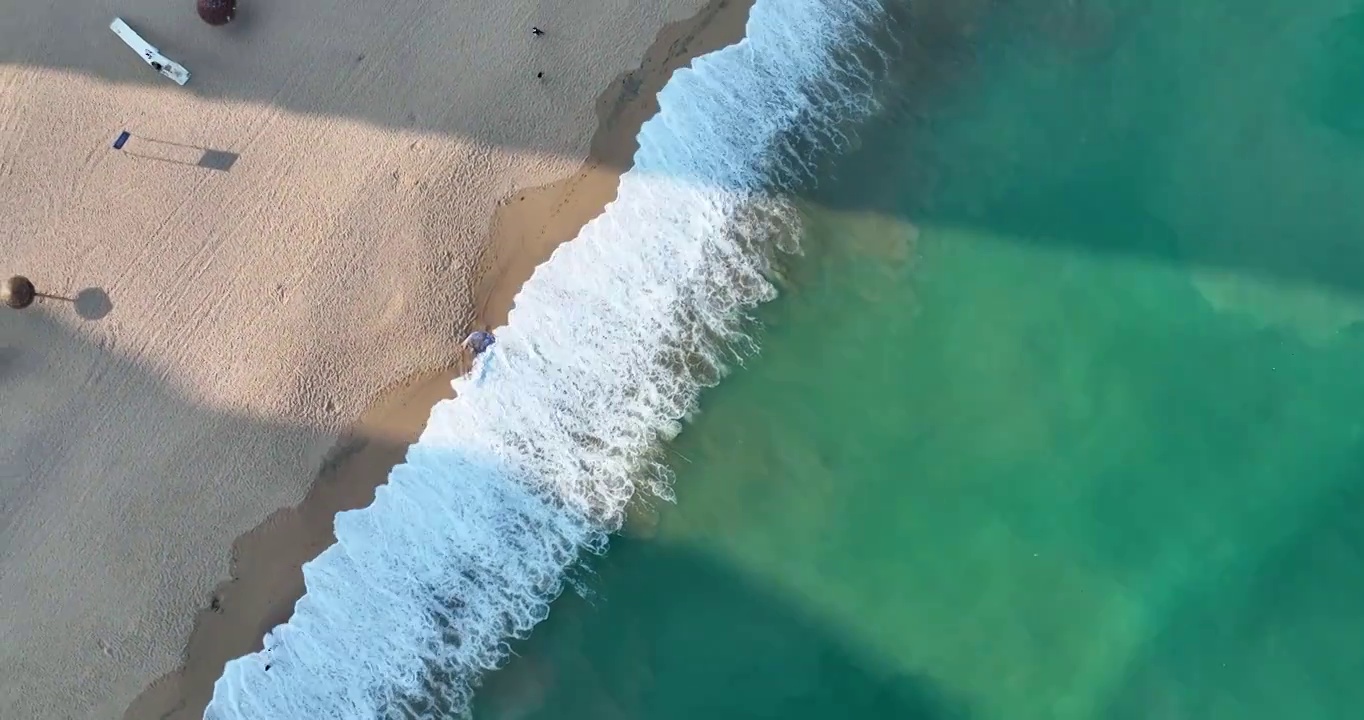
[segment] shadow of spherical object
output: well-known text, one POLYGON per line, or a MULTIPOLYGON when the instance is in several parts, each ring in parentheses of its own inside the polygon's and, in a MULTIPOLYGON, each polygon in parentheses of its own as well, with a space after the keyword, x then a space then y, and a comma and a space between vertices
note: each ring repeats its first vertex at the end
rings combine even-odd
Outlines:
POLYGON ((88 288, 81 291, 75 299, 74 303, 77 314, 83 319, 92 321, 101 319, 110 313, 113 307, 110 299, 106 292, 99 288, 88 288))
POLYGON ((3 381, 10 372, 17 368, 19 359, 19 350, 15 347, 0 347, 0 381, 3 381))

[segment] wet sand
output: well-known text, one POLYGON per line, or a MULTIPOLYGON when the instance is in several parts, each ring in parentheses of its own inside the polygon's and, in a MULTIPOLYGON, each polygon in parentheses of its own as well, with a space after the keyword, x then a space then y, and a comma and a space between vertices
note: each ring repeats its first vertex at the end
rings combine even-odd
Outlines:
MULTIPOLYGON (((435 402, 453 396, 450 381, 467 367, 462 357, 453 367, 417 375, 383 392, 352 429, 332 448, 305 499, 295 507, 280 510, 233 543, 231 579, 215 588, 206 606, 197 613, 181 667, 153 682, 128 709, 125 719, 158 718, 172 720, 200 717, 224 664, 232 658, 260 649, 262 636, 271 627, 287 620, 304 589, 301 566, 333 542, 332 520, 336 512, 366 506, 393 466, 400 463, 408 445, 417 439, 435 402)), ((571 239, 614 198, 620 173, 631 164, 640 125, 657 111, 656 95, 673 71, 688 64, 692 58, 739 41, 751 2, 744 0, 719 0, 708 5, 695 17, 666 26, 645 54, 639 68, 620 75, 596 101, 598 124, 587 160, 573 175, 555 183, 519 192, 504 199, 495 215, 479 281, 475 287, 476 326, 496 327, 505 321, 519 287, 559 244, 571 239)))

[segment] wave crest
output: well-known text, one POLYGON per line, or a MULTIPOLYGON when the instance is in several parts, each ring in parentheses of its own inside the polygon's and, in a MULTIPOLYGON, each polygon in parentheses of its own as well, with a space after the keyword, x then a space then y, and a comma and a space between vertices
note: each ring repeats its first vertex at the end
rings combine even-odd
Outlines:
POLYGON ((880 0, 759 0, 751 12, 745 40, 680 69, 659 94, 660 113, 642 126, 633 168, 622 176, 617 199, 537 270, 521 291, 497 342, 457 384, 458 398, 437 404, 422 435, 368 507, 336 516, 336 543, 303 568, 307 591, 288 622, 267 633, 264 650, 228 662, 205 715, 212 720, 255 718, 436 718, 466 712, 480 675, 506 659, 510 640, 526 636, 546 616, 567 572, 584 551, 599 552, 621 523, 627 502, 640 490, 668 498, 670 475, 658 456, 662 443, 676 434, 703 387, 713 384, 753 346, 741 331, 746 311, 776 294, 769 279, 776 251, 793 249, 798 218, 786 194, 812 180, 820 154, 847 146, 846 128, 873 109, 872 82, 883 69, 871 49, 887 18, 880 0))

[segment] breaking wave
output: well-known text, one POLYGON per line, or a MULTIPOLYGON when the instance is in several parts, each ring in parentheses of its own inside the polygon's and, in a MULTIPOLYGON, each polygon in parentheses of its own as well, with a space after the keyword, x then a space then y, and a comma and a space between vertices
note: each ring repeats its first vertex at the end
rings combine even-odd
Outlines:
POLYGON ((480 675, 507 659, 510 640, 526 636, 545 617, 569 570, 584 552, 602 551, 637 490, 668 497, 668 472, 658 459, 662 443, 676 434, 703 386, 715 383, 750 344, 740 330, 746 311, 776 294, 769 279, 778 249, 793 249, 797 217, 788 195, 811 179, 819 157, 848 143, 844 129, 871 110, 873 81, 885 68, 874 47, 887 22, 881 0, 757 0, 743 42, 696 60, 692 69, 678 71, 659 95, 660 113, 642 127, 633 168, 621 178, 617 200, 540 267, 518 295, 507 326, 496 330, 498 341, 458 383, 458 399, 438 403, 425 430, 369 507, 336 516, 336 543, 303 568, 307 590, 289 621, 266 634, 264 650, 228 662, 205 715, 209 719, 442 718, 465 712, 480 675))

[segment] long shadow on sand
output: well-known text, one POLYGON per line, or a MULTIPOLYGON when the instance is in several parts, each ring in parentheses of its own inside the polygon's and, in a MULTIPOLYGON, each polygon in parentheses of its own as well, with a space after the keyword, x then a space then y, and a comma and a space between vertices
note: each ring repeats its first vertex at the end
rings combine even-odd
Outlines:
MULTIPOLYGON (((1147 97, 1119 96, 1134 79, 1112 75, 1105 63, 1130 49, 1171 4, 1155 0, 1040 0, 1033 2, 927 0, 889 3, 904 19, 890 64, 903 91, 866 136, 895 135, 894 151, 878 140, 875 156, 851 161, 857 172, 873 173, 896 191, 893 198, 872 193, 818 194, 815 201, 836 209, 991 228, 1019 242, 1063 245, 1089 252, 1128 255, 1166 263, 1185 263, 1364 294, 1364 246, 1347 241, 1364 231, 1364 214, 1340 212, 1339 183, 1330 178, 1247 173, 1230 166, 1201 185, 1228 184, 1233 193, 1180 220, 1152 197, 1171 182, 1158 151, 1133 161, 1131 149, 1155 145, 1198 119, 1199 87, 1178 91, 1192 68, 1176 63, 1142 81, 1158 89, 1147 97), (1039 84, 1003 105, 1028 121, 1014 124, 1007 136, 982 125, 976 132, 949 127, 1000 69, 981 60, 1002 46, 1014 53, 1007 67, 1070 64, 1072 82, 1095 91, 1092 96, 1065 95, 1066 87, 1039 84), (1274 242, 1245 243, 1248 231, 1277 223, 1274 242), (1193 237, 1175 231, 1201 219, 1213 223, 1193 237), (1317 198, 1326 203, 1318 221, 1306 221, 1317 198), (1095 235, 1095 222, 1128 229, 1095 235)), ((292 112, 350 118, 384 127, 426 131, 539 153, 567 153, 571 138, 504 116, 498 98, 510 93, 555 91, 534 81, 536 69, 566 67, 594 54, 600 28, 551 27, 549 36, 536 39, 514 22, 472 34, 450 32, 467 20, 458 5, 438 6, 353 2, 242 2, 238 22, 221 29, 201 24, 187 0, 171 11, 152 0, 133 0, 118 9, 124 18, 197 73, 188 87, 169 91, 278 106, 292 112), (512 42, 528 45, 516 63, 489 71, 470 71, 483 45, 500 48, 512 42), (354 95, 379 92, 391 101, 355 102, 354 95), (450 107, 454 96, 480 107, 477 113, 450 107)), ((0 63, 62 68, 118 82, 164 87, 165 81, 138 62, 107 29, 107 7, 64 0, 54 3, 12 3, 0 28, 0 63)), ((640 77, 664 77, 698 46, 691 30, 654 46, 640 69, 666 72, 623 75, 602 95, 597 107, 604 123, 614 122, 613 106, 651 89, 639 87, 640 77)), ((1282 97, 1280 86, 1256 86, 1256 71, 1248 70, 1227 81, 1260 99, 1255 108, 1292 104, 1323 137, 1331 136, 1340 118, 1316 117, 1311 101, 1282 97)), ((1226 156, 1273 163, 1282 143, 1251 118, 1221 133, 1248 133, 1244 147, 1226 156)), ((1317 63, 1348 74, 1352 56, 1323 22, 1317 63)), ((628 165, 633 149, 594 147, 591 159, 612 168, 628 165)), ((707 13, 747 13, 745 2, 734 0, 712 4, 707 13)), ((1342 153, 1359 151, 1358 137, 1341 135, 1342 153)), ((738 38, 717 36, 708 42, 723 44, 738 38)))
POLYGON ((660 542, 617 537, 607 557, 592 562, 591 601, 565 594, 508 666, 491 675, 478 696, 477 716, 488 720, 601 718, 648 720, 695 718, 899 718, 905 720, 966 720, 972 713, 927 676, 910 674, 866 654, 779 590, 753 580, 709 557, 660 542))
MULTIPOLYGON (((201 672, 184 689, 190 703, 203 702, 225 659, 251 650, 267 627, 286 618, 302 583, 299 566, 331 542, 331 518, 337 510, 366 505, 391 464, 401 457, 407 443, 380 439, 358 450, 374 467, 366 482, 318 483, 300 509, 288 507, 304 492, 331 441, 324 430, 271 422, 203 406, 168 383, 165 375, 118 352, 102 324, 59 318, 58 313, 75 314, 62 302, 16 311, 0 309, 0 521, 1 667, 0 704, 16 717, 118 717, 153 676, 179 664, 183 639, 167 641, 167 632, 186 632, 198 612, 210 643, 191 643, 188 655, 201 672), (251 569, 254 580, 210 590, 235 561, 251 569), (258 524, 262 526, 233 545, 234 537, 258 524)), ((168 705, 153 713, 134 712, 130 717, 199 717, 187 706, 167 716, 168 705)))

